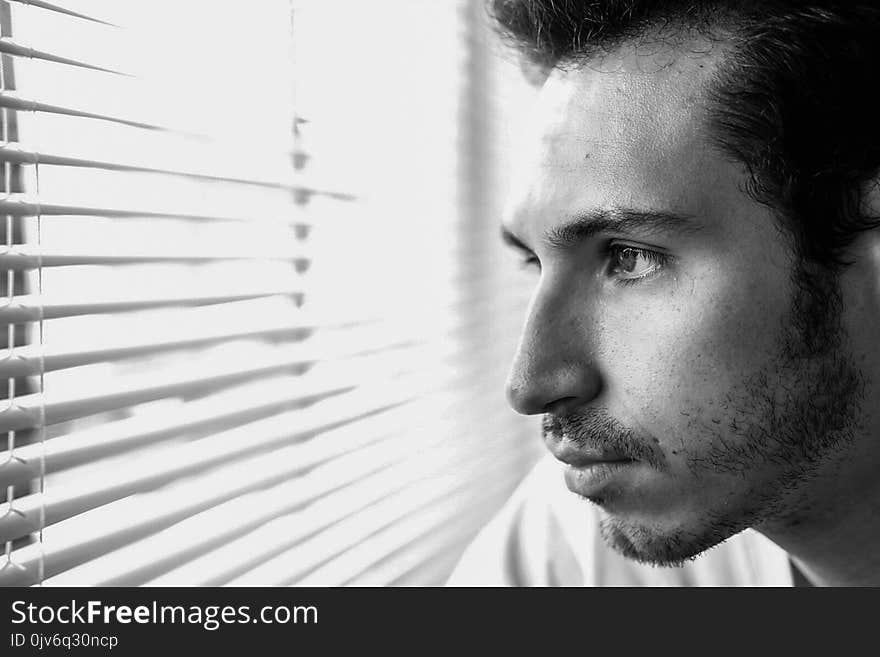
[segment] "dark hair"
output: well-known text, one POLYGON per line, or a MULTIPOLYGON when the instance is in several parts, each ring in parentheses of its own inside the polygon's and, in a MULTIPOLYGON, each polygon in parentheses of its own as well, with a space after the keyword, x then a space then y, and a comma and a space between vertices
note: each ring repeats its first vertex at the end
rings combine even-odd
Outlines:
POLYGON ((708 116, 715 140, 723 152, 745 165, 749 174, 748 192, 755 200, 772 208, 795 239, 796 250, 804 259, 834 268, 847 262, 846 249, 860 232, 880 227, 880 218, 870 215, 862 199, 880 169, 880 123, 875 88, 880 82, 880 6, 862 2, 800 2, 777 0, 719 0, 715 1, 631 0, 490 0, 490 9, 504 34, 511 38, 532 63, 544 68, 574 65, 622 43, 651 35, 696 33, 729 42, 732 47, 724 57, 708 102, 708 116))

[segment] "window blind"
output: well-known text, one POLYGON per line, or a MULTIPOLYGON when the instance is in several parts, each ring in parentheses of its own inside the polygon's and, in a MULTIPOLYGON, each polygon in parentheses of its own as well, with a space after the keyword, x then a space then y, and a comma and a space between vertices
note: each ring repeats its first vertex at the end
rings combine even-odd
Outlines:
POLYGON ((486 142, 488 63, 474 2, 390 2, 367 13, 355 3, 327 3, 135 2, 69 0, 57 3, 4 1, 0 102, 6 238, 0 257, 7 282, 0 320, 8 327, 6 353, 0 364, 9 399, 0 420, 7 437, 0 473, 6 500, 0 515, 0 537, 7 550, 0 585, 439 584, 465 544, 515 485, 535 456, 519 422, 504 408, 500 384, 524 298, 500 276, 493 230, 482 215, 493 212, 493 186, 482 171, 494 155, 486 142), (409 94, 398 69, 373 69, 373 109, 340 108, 326 86, 342 78, 356 95, 359 72, 334 72, 334 62, 351 61, 359 46, 326 50, 335 10, 388 31, 384 42, 416 50, 411 76, 433 75, 431 99, 409 94), (429 47, 392 28, 390 18, 431 21, 439 29, 429 47), (394 171, 425 166, 408 189, 393 178, 394 171), (412 196, 427 189, 441 198, 430 212, 412 196), (408 130, 438 132, 415 150, 408 130), (411 104, 410 126, 383 115, 401 111, 411 104))

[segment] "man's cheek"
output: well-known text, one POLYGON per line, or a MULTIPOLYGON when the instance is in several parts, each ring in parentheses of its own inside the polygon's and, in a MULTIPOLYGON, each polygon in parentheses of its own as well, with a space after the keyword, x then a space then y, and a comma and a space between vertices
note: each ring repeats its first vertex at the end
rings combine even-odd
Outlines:
POLYGON ((621 406, 626 405, 628 413, 646 414, 651 408, 661 413, 690 413, 695 409, 711 414, 716 413, 728 392, 740 382, 763 368, 774 356, 776 328, 763 325, 756 335, 754 326, 743 322, 716 305, 704 304, 698 313, 684 306, 653 312, 648 307, 629 317, 629 322, 610 316, 606 325, 624 326, 620 331, 607 331, 602 342, 606 347, 601 356, 609 402, 621 406))
POLYGON ((685 382, 704 371, 708 372, 715 368, 714 360, 726 337, 720 332, 725 326, 706 313, 693 312, 687 307, 658 304, 608 312, 600 329, 602 337, 599 341, 603 348, 599 356, 609 377, 629 384, 646 383, 666 387, 685 382))

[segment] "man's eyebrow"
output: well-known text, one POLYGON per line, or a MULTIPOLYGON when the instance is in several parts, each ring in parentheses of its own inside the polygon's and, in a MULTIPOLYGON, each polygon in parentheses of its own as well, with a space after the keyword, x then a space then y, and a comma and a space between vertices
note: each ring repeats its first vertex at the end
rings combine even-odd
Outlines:
MULTIPOLYGON (((626 208, 613 208, 611 209, 597 209, 579 214, 561 225, 551 228, 543 238, 552 247, 559 249, 570 247, 601 233, 618 233, 642 235, 669 234, 695 234, 705 227, 689 215, 659 211, 641 210, 626 208)), ((501 225, 501 238, 506 245, 528 254, 533 253, 532 248, 527 245, 509 229, 501 225)))
POLYGON ((531 254, 532 250, 512 232, 502 224, 501 229, 501 239, 506 245, 525 253, 531 254))
POLYGON ((692 216, 667 212, 624 208, 596 209, 580 214, 560 225, 552 227, 545 235, 546 242, 556 248, 565 248, 581 242, 598 234, 610 232, 643 235, 666 234, 692 234, 704 229, 692 216))

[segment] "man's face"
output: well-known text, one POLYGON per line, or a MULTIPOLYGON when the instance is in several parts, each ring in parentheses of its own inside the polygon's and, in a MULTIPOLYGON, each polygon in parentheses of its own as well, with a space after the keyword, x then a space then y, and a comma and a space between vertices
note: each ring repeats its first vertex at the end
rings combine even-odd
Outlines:
MULTIPOLYGON (((612 545, 633 558, 661 563, 683 561, 746 527, 795 516, 806 501, 805 487, 852 438, 859 398, 859 375, 848 354, 833 302, 820 307, 795 284, 797 261, 770 210, 752 201, 745 193, 746 171, 714 148, 705 116, 706 87, 715 67, 714 56, 663 58, 623 52, 615 61, 552 74, 540 93, 534 133, 522 160, 504 229, 536 269, 537 283, 508 383, 508 397, 517 412, 543 415, 546 446, 567 466, 565 476, 569 488, 603 508, 603 532, 612 545), (821 349, 807 346, 804 329, 818 323, 821 349)), ((837 298, 834 285, 823 291, 829 301, 837 298)))

